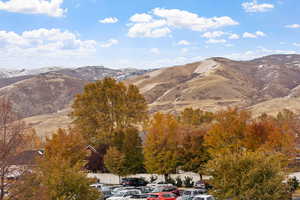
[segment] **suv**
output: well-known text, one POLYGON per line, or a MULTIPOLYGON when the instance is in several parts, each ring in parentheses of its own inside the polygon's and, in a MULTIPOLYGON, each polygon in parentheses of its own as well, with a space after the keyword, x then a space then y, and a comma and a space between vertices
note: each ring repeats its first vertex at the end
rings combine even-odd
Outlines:
POLYGON ((145 179, 139 178, 122 178, 121 184, 124 186, 132 186, 136 187, 141 186, 145 186, 149 183, 144 180, 145 179))

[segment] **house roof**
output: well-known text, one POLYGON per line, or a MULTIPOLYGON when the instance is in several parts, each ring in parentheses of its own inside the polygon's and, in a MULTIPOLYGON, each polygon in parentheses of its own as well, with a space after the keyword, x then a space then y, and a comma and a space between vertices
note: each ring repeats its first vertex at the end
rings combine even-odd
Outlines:
POLYGON ((11 159, 10 163, 12 164, 10 165, 34 165, 36 161, 36 158, 41 157, 44 153, 44 151, 42 150, 28 150, 20 153, 11 159))

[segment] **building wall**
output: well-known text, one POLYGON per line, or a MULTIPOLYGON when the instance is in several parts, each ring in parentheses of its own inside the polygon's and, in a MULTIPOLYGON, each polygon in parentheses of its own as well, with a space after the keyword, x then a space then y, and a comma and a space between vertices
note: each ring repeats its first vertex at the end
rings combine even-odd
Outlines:
MULTIPOLYGON (((96 173, 98 174, 93 173, 89 173, 88 176, 90 178, 95 178, 99 180, 101 182, 99 183, 110 184, 119 184, 121 179, 122 178, 118 176, 113 174, 107 173, 96 173)), ((194 182, 201 180, 199 174, 189 172, 178 174, 177 174, 173 174, 169 175, 174 179, 179 176, 183 181, 186 176, 192 177, 194 182)), ((129 177, 143 178, 148 181, 149 181, 151 176, 155 176, 157 177, 159 181, 164 181, 164 177, 163 175, 149 174, 138 174, 134 175, 126 176, 129 177)), ((203 176, 203 179, 207 179, 210 177, 206 176, 203 176)))

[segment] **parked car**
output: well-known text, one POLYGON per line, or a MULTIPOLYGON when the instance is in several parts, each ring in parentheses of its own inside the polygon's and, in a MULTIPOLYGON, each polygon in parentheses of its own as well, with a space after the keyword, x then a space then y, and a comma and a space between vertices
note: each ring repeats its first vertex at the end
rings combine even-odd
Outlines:
POLYGON ((195 184, 195 188, 204 189, 208 190, 212 188, 212 186, 208 183, 204 181, 197 181, 195 184))
POLYGON ((110 190, 103 190, 101 191, 103 195, 103 198, 106 199, 112 196, 112 194, 110 190))
POLYGON ((194 199, 191 200, 215 200, 215 198, 211 195, 198 195, 192 198, 194 199))
POLYGON ((147 194, 143 194, 139 195, 133 195, 128 198, 128 200, 147 200, 148 196, 150 195, 147 194))
POLYGON ((148 196, 147 200, 176 200, 176 195, 170 192, 160 192, 158 193, 152 193, 148 195, 150 196, 148 196))
POLYGON ((142 190, 140 191, 144 194, 150 193, 154 190, 153 189, 152 187, 144 186, 140 186, 142 187, 136 187, 136 189, 142 190))
POLYGON ((111 191, 113 195, 119 193, 121 191, 126 190, 135 189, 135 187, 124 187, 120 186, 116 188, 115 188, 111 191))
POLYGON ((177 200, 190 200, 194 197, 201 194, 204 194, 208 191, 205 189, 187 189, 189 190, 184 190, 181 195, 181 196, 178 197, 177 200))
POLYGON ((154 188, 151 193, 155 193, 166 192, 170 192, 176 195, 176 196, 180 196, 180 193, 178 189, 176 188, 178 187, 172 186, 157 186, 159 187, 154 187, 154 188))
POLYGON ((96 188, 96 189, 101 190, 102 186, 104 186, 104 184, 96 183, 95 184, 91 184, 90 186, 96 188))
POLYGON ((155 180, 157 181, 155 181, 151 183, 150 183, 146 185, 150 187, 165 186, 174 186, 172 184, 161 181, 155 180))
POLYGON ((122 178, 121 184, 124 186, 134 186, 136 187, 141 186, 145 186, 149 183, 148 182, 141 178, 122 178))
POLYGON ((141 193, 141 191, 136 189, 132 189, 128 190, 123 190, 106 199, 109 200, 120 200, 129 199, 131 196, 136 195, 140 195, 141 193))

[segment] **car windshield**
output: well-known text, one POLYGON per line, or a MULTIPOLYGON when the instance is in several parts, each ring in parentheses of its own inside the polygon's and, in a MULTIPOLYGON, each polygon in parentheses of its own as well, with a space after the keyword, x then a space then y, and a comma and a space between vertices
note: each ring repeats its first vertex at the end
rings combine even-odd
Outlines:
POLYGON ((124 192, 121 192, 114 194, 113 197, 122 197, 126 194, 124 192))
POLYGON ((192 192, 190 191, 185 191, 184 190, 183 195, 191 195, 192 192))
POLYGON ((151 194, 147 197, 152 198, 158 198, 158 195, 152 194, 151 194))
POLYGON ((155 188, 151 191, 154 193, 162 192, 163 190, 163 188, 159 187, 155 188))

